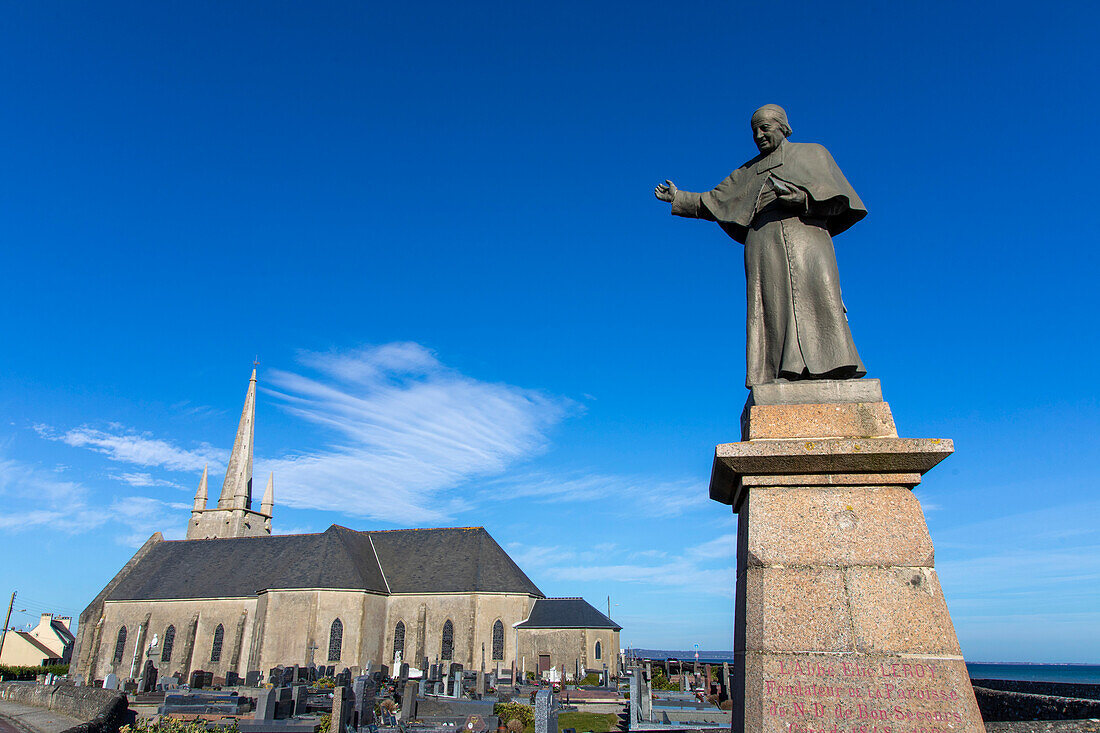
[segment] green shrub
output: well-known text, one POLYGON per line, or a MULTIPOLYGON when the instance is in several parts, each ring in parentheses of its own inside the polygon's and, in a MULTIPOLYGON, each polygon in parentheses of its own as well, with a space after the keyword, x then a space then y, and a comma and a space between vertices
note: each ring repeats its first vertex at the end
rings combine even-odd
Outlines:
POLYGON ((595 686, 600 684, 600 675, 593 673, 589 673, 576 684, 583 686, 595 686))
MULTIPOLYGON (((155 722, 148 719, 138 719, 135 723, 122 726, 118 733, 207 733, 206 720, 183 720, 167 717, 155 722)), ((239 729, 235 721, 228 727, 219 729, 219 733, 238 733, 239 729)))
POLYGON ((335 679, 332 677, 322 677, 317 680, 314 686, 324 688, 335 688, 335 679))
POLYGON ((0 665, 0 681, 7 680, 33 680, 39 675, 50 673, 57 675, 64 675, 68 673, 69 667, 68 663, 59 665, 39 666, 18 666, 0 665))
POLYGON ((680 686, 679 682, 670 682, 661 671, 659 671, 653 675, 651 682, 651 687, 653 690, 676 691, 680 691, 680 686))
POLYGON ((328 733, 331 725, 331 713, 325 713, 320 716, 320 722, 319 733, 328 733))
POLYGON ((526 727, 533 724, 534 720, 534 711, 532 707, 521 703, 511 702, 506 703, 497 703, 494 707, 493 714, 499 717, 501 723, 506 725, 511 719, 517 719, 526 727))

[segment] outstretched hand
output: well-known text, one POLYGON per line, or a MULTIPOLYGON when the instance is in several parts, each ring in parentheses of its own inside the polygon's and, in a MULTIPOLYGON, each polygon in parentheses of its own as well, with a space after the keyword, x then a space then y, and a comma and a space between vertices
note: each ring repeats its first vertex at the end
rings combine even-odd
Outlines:
POLYGON ((779 201, 790 207, 794 208, 803 206, 806 202, 807 196, 806 192, 799 188, 786 183, 777 179, 773 178, 772 184, 779 201))
POLYGON ((666 202, 672 202, 675 194, 678 190, 674 183, 669 180, 665 180, 664 184, 658 184, 653 191, 657 199, 666 202))

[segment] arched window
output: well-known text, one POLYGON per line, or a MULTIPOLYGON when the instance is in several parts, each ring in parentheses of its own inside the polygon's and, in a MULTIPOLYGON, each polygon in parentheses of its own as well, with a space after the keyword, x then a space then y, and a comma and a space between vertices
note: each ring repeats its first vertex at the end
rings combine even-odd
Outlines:
POLYGON ((328 661, 337 661, 341 659, 342 645, 342 635, 343 627, 340 619, 336 618, 332 623, 330 630, 330 634, 328 650, 328 661))
POLYGON ((222 650, 224 635, 224 630, 223 625, 219 624, 214 631, 210 662, 219 662, 222 650))
POLYGON ((118 632, 114 653, 113 662, 118 663, 122 661, 124 652, 127 635, 127 630, 125 626, 122 626, 118 632))
POLYGON ((447 661, 451 661, 453 657, 453 623, 448 619, 443 626, 441 652, 441 659, 447 661))
POLYGON ((493 625, 492 638, 492 660, 503 660, 504 656, 504 630, 502 622, 498 619, 493 625))
POLYGON ((393 647, 393 651, 395 660, 398 654, 404 659, 405 627, 403 621, 399 621, 396 625, 394 634, 393 647))
POLYGON ((165 631, 162 644, 161 662, 170 662, 174 643, 174 639, 176 631, 174 625, 169 625, 165 631))
POLYGON ((602 657, 602 649, 600 641, 596 641, 595 646, 595 653, 594 655, 596 660, 600 660, 602 657))

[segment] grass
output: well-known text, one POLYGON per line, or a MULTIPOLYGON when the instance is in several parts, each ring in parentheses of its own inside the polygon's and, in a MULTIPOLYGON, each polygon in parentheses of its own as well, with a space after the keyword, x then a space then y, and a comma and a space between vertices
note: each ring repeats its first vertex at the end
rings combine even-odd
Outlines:
MULTIPOLYGON (((559 732, 567 728, 573 728, 579 733, 585 733, 589 731, 593 733, 607 733, 618 730, 619 716, 613 713, 604 714, 573 711, 563 711, 558 714, 558 728, 559 732)), ((533 733, 534 725, 526 727, 524 733, 533 733)))

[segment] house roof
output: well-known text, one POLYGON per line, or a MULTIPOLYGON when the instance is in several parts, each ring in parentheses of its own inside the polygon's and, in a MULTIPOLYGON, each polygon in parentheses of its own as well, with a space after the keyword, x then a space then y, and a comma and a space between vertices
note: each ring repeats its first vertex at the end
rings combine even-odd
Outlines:
POLYGON ((29 632, 25 631, 15 631, 14 633, 21 638, 46 655, 46 658, 56 658, 59 656, 55 652, 44 645, 29 632))
POLYGON ((75 637, 69 629, 64 626, 58 619, 52 619, 50 624, 51 628, 59 637, 63 643, 67 645, 75 641, 75 637))
POLYGON ((381 593, 511 592, 541 597, 541 592, 482 527, 360 532, 333 524, 325 533, 220 539, 169 541, 155 544, 110 593, 106 600, 141 600, 195 598, 246 597, 271 589, 324 588, 359 590, 381 593))
POLYGON ((623 628, 582 598, 543 598, 535 601, 528 619, 516 625, 516 628, 606 628, 618 631, 623 628))

